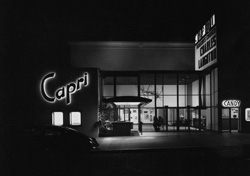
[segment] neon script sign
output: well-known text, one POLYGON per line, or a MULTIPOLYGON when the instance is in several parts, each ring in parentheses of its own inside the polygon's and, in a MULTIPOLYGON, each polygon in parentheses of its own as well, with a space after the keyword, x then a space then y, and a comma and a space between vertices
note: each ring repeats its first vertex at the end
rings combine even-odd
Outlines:
POLYGON ((76 82, 71 82, 66 85, 59 88, 55 91, 54 96, 49 96, 47 92, 47 83, 48 81, 56 76, 56 73, 52 72, 44 76, 42 80, 41 79, 40 88, 41 94, 44 99, 45 100, 50 103, 54 103, 58 100, 66 99, 65 100, 65 101, 67 105, 71 103, 71 95, 80 90, 81 90, 82 86, 87 88, 89 80, 89 76, 87 72, 83 73, 83 76, 77 79, 76 82))

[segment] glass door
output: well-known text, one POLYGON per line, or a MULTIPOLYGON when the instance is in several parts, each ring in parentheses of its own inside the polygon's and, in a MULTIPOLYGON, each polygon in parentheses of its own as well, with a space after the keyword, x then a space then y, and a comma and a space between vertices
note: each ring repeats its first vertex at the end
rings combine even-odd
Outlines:
POLYGON ((154 123, 155 113, 155 109, 153 108, 148 108, 142 107, 144 108, 141 108, 140 116, 142 124, 142 131, 145 132, 151 132, 155 131, 153 121, 154 123))
POLYGON ((187 107, 183 108, 166 108, 166 131, 194 131, 203 130, 205 125, 205 118, 203 117, 199 118, 199 110, 198 108, 190 107, 187 107), (177 113, 177 110, 179 110, 179 113, 177 113), (179 115, 179 118, 177 118, 177 115, 179 115))
POLYGON ((192 116, 191 112, 191 108, 189 107, 185 108, 179 108, 179 130, 182 131, 190 131, 191 129, 192 120, 191 116, 192 116))
POLYGON ((119 106, 118 111, 118 121, 129 122, 133 122, 133 130, 138 130, 138 122, 139 120, 138 121, 139 115, 138 117, 139 112, 138 114, 138 108, 134 107, 129 107, 125 106, 123 107, 119 106))
POLYGON ((138 131, 140 131, 139 128, 138 124, 139 120, 139 112, 138 108, 134 107, 133 108, 129 108, 130 114, 130 122, 133 122, 133 130, 138 131))
POLYGON ((240 130, 239 129, 239 108, 222 108, 222 131, 232 132, 240 130))
POLYGON ((164 131, 167 131, 168 129, 167 125, 166 121, 167 123, 166 118, 167 120, 166 108, 162 107, 161 108, 157 108, 157 118, 155 118, 157 121, 157 131, 162 131, 160 132, 164 131))
POLYGON ((177 131, 177 108, 166 108, 167 113, 166 114, 166 120, 167 118, 166 123, 166 127, 167 129, 165 130, 170 131, 177 131))
POLYGON ((231 116, 230 121, 231 121, 230 126, 231 127, 230 131, 233 131, 238 132, 239 128, 239 108, 229 108, 231 109, 231 113, 230 118, 231 116))
POLYGON ((199 130, 201 125, 202 125, 199 118, 199 109, 195 108, 190 108, 190 130, 194 131, 195 130, 199 130))
POLYGON ((129 122, 131 118, 131 115, 130 108, 126 107, 119 107, 118 110, 118 121, 124 121, 129 122))
POLYGON ((222 111, 222 131, 229 131, 230 128, 228 127, 230 126, 229 123, 230 112, 230 108, 223 108, 222 111))

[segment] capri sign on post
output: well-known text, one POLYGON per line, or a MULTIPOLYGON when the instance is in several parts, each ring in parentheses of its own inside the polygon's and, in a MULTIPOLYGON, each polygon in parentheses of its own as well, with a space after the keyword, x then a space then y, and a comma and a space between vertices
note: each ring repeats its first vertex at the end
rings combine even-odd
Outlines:
POLYGON ((43 99, 50 103, 54 103, 58 100, 66 99, 65 100, 65 101, 68 106, 71 102, 71 95, 82 89, 82 87, 87 87, 88 85, 89 80, 89 76, 87 72, 83 73, 83 76, 78 78, 75 82, 71 82, 61 87, 56 90, 53 96, 50 96, 48 93, 47 88, 48 90, 47 82, 51 79, 55 78, 56 74, 57 73, 52 72, 47 74, 42 78, 42 79, 40 83, 40 89, 43 99))

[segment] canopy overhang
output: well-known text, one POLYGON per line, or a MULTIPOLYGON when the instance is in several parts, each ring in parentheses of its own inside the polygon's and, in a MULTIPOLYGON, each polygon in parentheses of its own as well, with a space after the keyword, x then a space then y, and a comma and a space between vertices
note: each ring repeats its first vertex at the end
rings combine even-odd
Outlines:
POLYGON ((118 106, 134 106, 145 105, 151 102, 152 102, 152 100, 144 97, 130 96, 118 96, 120 97, 117 97, 107 98, 102 101, 108 103, 113 103, 118 106))

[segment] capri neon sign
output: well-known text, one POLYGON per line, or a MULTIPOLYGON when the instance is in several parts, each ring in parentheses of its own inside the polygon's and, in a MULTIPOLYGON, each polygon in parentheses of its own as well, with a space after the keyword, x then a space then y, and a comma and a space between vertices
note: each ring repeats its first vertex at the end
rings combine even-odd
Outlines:
POLYGON ((83 73, 83 76, 77 79, 76 82, 71 82, 61 87, 56 90, 53 96, 48 95, 47 90, 47 83, 48 81, 56 76, 56 73, 52 72, 47 74, 46 74, 41 81, 40 86, 41 96, 42 94, 43 99, 50 103, 54 103, 58 100, 66 99, 65 100, 65 101, 68 106, 71 102, 71 95, 80 90, 81 90, 82 86, 85 87, 89 86, 88 85, 89 80, 89 76, 87 72, 83 73))

